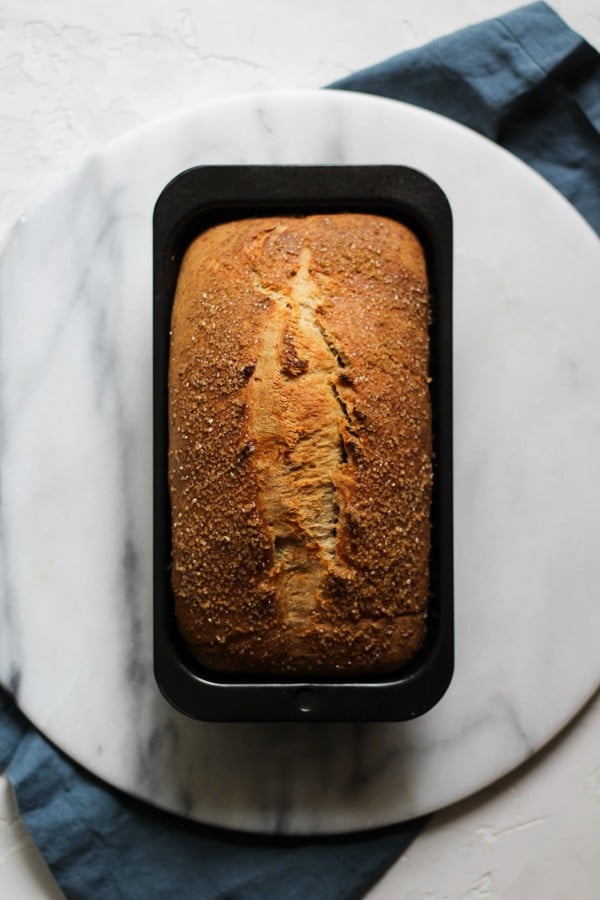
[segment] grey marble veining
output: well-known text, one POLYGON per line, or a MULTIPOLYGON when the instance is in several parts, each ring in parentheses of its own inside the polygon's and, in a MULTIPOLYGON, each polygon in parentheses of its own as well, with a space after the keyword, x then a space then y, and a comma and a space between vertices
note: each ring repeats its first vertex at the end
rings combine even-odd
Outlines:
POLYGON ((390 101, 332 91, 256 95, 220 102, 142 129, 96 153, 9 234, 0 264, 0 561, 0 678, 34 722, 76 760, 120 788, 198 820, 254 830, 331 832, 384 824, 437 808, 477 789, 518 764, 551 737, 589 696, 600 679, 600 633, 597 499, 600 482, 600 376, 597 347, 600 313, 596 298, 600 261, 597 239, 567 203, 527 168, 475 134, 431 114, 390 101), (453 208, 456 228, 455 327, 455 434, 457 669, 450 691, 437 707, 416 722, 394 725, 209 725, 185 720, 160 697, 152 675, 151 454, 151 214, 156 196, 173 175, 195 163, 404 163, 428 172, 445 188, 453 208))

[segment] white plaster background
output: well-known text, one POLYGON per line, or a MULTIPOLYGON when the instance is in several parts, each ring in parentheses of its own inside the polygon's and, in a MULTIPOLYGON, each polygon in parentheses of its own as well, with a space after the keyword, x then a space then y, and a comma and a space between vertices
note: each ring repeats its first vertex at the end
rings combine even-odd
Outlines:
MULTIPOLYGON (((270 0, 202 0, 180 3, 163 0, 85 0, 3 0, 0 11, 0 233, 53 185, 57 177, 97 146, 139 124, 210 99, 253 90, 318 87, 359 68, 463 26, 514 8, 502 0, 378 0, 303 0, 303 4, 270 0)), ((597 851, 600 828, 600 701, 598 696, 565 732, 532 761, 494 787, 435 816, 427 830, 371 893, 373 900, 463 900, 596 898, 600 881, 600 862, 597 851)), ((15 814, 8 788, 0 783, 0 897, 49 898, 61 897, 15 814)), ((555 0, 554 8, 595 46, 600 49, 600 10, 594 0, 555 0)))

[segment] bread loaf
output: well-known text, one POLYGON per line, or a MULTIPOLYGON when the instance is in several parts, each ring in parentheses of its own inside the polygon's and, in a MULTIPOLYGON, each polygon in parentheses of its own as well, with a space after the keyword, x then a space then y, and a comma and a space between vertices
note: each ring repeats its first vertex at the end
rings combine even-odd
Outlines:
POLYGON ((239 220, 213 227, 194 240, 183 258, 173 306, 169 374, 169 478, 172 514, 172 582, 177 623, 186 645, 203 666, 220 672, 277 675, 355 676, 393 671, 414 656, 424 638, 428 593, 432 462, 428 358, 429 295, 423 249, 412 231, 395 221, 373 215, 345 214, 239 220))

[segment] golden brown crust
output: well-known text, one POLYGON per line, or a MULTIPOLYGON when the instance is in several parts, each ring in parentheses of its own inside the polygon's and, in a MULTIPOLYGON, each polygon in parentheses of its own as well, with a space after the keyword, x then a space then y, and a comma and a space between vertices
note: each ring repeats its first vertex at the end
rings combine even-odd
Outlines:
POLYGON ((428 379, 428 291, 423 250, 412 232, 393 220, 361 214, 244 220, 214 227, 193 241, 182 263, 173 310, 169 383, 169 475, 173 521, 173 586, 179 629, 190 649, 206 667, 225 672, 311 675, 356 675, 391 671, 411 658, 422 643, 427 609, 431 478, 431 424, 428 379))

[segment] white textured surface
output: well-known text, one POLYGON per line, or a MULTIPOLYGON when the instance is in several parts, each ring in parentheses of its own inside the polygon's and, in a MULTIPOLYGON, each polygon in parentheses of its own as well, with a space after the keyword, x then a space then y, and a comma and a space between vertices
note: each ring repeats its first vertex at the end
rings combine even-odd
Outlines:
POLYGON ((0 778, 0 896, 6 900, 34 900, 41 897, 47 900, 59 900, 63 895, 56 885, 45 863, 19 817, 13 792, 10 785, 4 778, 0 778))
MULTIPOLYGON (((333 0, 306 5, 296 14, 278 2, 208 2, 176 6, 160 0, 124 4, 54 0, 21 3, 11 0, 3 4, 0 40, 3 142, 0 152, 0 220, 5 227, 89 149, 136 124, 204 99, 257 88, 318 86, 347 72, 453 29, 511 8, 510 3, 479 0, 422 4, 414 0, 377 2, 376 15, 366 14, 363 5, 333 0), (293 30, 297 44, 291 53, 289 35, 293 30)), ((574 740, 562 742, 552 750, 558 763, 551 767, 545 754, 535 760, 503 796, 506 818, 486 798, 465 804, 435 820, 425 837, 428 854, 412 856, 421 872, 395 882, 393 897, 564 897, 569 885, 584 885, 578 897, 596 896, 589 888, 600 880, 599 865, 577 851, 583 835, 598 833, 597 767, 600 724, 597 714, 589 710, 573 727, 574 740), (544 821, 555 870, 562 870, 556 893, 534 883, 525 894, 499 893, 499 887, 513 873, 536 871, 539 846, 536 828, 515 830, 508 852, 489 854, 476 840, 481 821, 502 828, 504 821, 534 820, 544 811, 543 794, 556 798, 544 821), (527 788, 533 783, 542 785, 539 792, 527 788)), ((6 896, 56 896, 33 879, 25 889, 26 868, 15 875, 14 861, 30 859, 14 846, 0 869, 0 884, 6 896)), ((553 6, 595 45, 600 47, 600 22, 590 0, 561 0, 553 6)))
POLYGON ((598 847, 600 832, 600 753, 598 749, 598 735, 600 731, 600 693, 571 726, 533 760, 489 789, 435 816, 427 828, 370 893, 370 900, 572 900, 596 900, 599 894, 600 866, 598 847))

